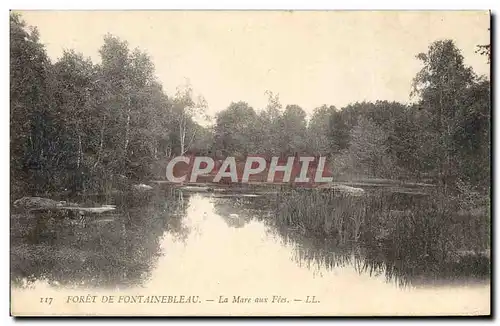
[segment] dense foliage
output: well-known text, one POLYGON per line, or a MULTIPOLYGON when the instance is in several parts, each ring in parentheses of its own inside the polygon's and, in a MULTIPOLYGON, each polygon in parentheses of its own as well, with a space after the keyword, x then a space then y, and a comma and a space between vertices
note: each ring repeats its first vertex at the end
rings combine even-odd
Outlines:
POLYGON ((277 94, 267 92, 269 100, 265 108, 256 110, 244 102, 235 102, 217 114, 213 128, 198 124, 207 104, 202 98, 195 99, 190 85, 180 87, 173 96, 168 96, 154 75, 154 65, 146 53, 128 48, 128 43, 108 34, 100 50, 101 62, 97 64, 74 51, 67 51, 54 63, 49 60, 36 29, 26 26, 18 14, 10 14, 11 169, 12 193, 42 194, 69 188, 73 192, 107 191, 123 180, 139 180, 162 177, 161 163, 173 155, 200 153, 214 156, 279 155, 307 154, 329 156, 331 167, 338 177, 387 177, 408 180, 425 180, 440 184, 447 190, 461 188, 482 192, 489 191, 490 169, 490 83, 488 79, 477 75, 465 65, 460 51, 451 40, 436 41, 429 46, 427 53, 418 54, 416 58, 422 62, 422 68, 414 80, 414 103, 409 105, 385 101, 354 103, 342 108, 326 105, 316 108, 309 120, 303 109, 296 105, 282 105, 277 94))

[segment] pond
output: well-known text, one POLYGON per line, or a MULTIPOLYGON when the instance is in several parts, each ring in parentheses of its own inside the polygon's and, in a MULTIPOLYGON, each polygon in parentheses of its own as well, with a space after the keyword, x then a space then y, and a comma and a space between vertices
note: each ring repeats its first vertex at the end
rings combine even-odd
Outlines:
MULTIPOLYGON (((252 194, 234 195, 176 190, 156 193, 145 198, 107 199, 119 207, 118 211, 97 217, 68 220, 49 219, 41 225, 39 216, 13 215, 11 219, 11 252, 12 308, 29 306, 30 313, 47 313, 47 308, 36 303, 49 292, 55 299, 50 309, 71 314, 89 311, 96 314, 215 315, 239 314, 262 315, 362 315, 467 314, 490 313, 489 261, 460 262, 460 268, 448 269, 446 274, 432 273, 430 269, 403 268, 394 257, 394 251, 373 243, 340 244, 327 237, 309 234, 302 229, 278 225, 274 218, 273 204, 268 195, 252 194), (119 302, 93 304, 91 310, 84 304, 73 303, 69 296, 114 295, 119 302), (163 306, 161 300, 171 303, 163 306)), ((411 256, 415 261, 405 261, 403 265, 423 263, 425 259, 411 256)))

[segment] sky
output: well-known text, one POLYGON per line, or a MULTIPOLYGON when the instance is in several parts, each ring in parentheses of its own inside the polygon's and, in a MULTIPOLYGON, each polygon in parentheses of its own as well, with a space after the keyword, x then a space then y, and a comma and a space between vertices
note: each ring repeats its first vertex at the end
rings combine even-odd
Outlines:
POLYGON ((489 75, 489 67, 485 57, 475 53, 476 45, 489 43, 489 13, 474 11, 393 11, 389 12, 349 11, 129 11, 21 11, 26 24, 38 27, 49 56, 54 61, 62 55, 64 49, 73 49, 100 63, 98 51, 102 44, 104 35, 110 33, 128 42, 131 49, 138 48, 148 53, 154 62, 157 76, 168 95, 174 95, 176 87, 189 81, 197 95, 203 95, 208 103, 208 114, 213 115, 235 101, 245 101, 257 110, 267 105, 266 89, 278 94, 282 104, 298 104, 310 115, 316 107, 326 104, 340 108, 357 101, 383 100, 408 102, 412 79, 422 66, 415 56, 421 52, 425 52, 431 42, 441 39, 453 39, 464 56, 466 64, 472 66, 476 73, 489 75))

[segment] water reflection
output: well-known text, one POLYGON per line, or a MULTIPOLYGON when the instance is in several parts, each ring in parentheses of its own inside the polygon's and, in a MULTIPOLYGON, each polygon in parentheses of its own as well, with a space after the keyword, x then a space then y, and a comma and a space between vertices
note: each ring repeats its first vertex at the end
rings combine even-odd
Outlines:
MULTIPOLYGON (((43 279, 53 285, 91 287, 118 287, 133 295, 196 295, 205 303, 209 300, 218 300, 222 296, 268 297, 283 296, 296 305, 268 306, 237 306, 230 309, 232 314, 292 314, 299 309, 301 313, 338 314, 365 314, 450 313, 489 310, 488 286, 451 288, 430 292, 418 290, 410 283, 403 287, 388 269, 393 267, 387 252, 381 249, 358 246, 340 247, 330 240, 307 236, 300 231, 280 228, 273 224, 269 200, 262 196, 252 197, 224 197, 208 194, 156 193, 140 206, 132 207, 122 206, 118 213, 103 218, 111 221, 89 223, 85 226, 61 224, 48 227, 34 239, 16 233, 12 240, 12 273, 14 281, 37 280, 43 279), (305 304, 306 296, 315 296, 322 303, 315 306, 305 304)), ((210 313, 227 314, 223 307, 207 304, 195 309, 185 305, 174 306, 164 313, 210 313)), ((105 306, 95 306, 96 313, 135 313, 126 306, 105 306)), ((142 313, 158 313, 157 306, 140 306, 142 313)))
POLYGON ((13 284, 19 284, 43 279, 52 284, 86 287, 101 287, 128 286, 140 284, 148 277, 158 257, 160 240, 166 230, 179 239, 185 238, 188 231, 182 223, 186 208, 180 193, 168 193, 159 191, 143 198, 141 203, 134 202, 138 197, 127 194, 109 199, 108 204, 118 204, 119 208, 116 212, 78 218, 61 218, 50 213, 13 213, 11 219, 11 274, 13 284))
MULTIPOLYGON (((454 245, 440 246, 455 240, 431 234, 439 225, 434 224, 432 215, 426 216, 427 221, 420 221, 416 217, 409 223, 398 220, 386 220, 386 216, 379 217, 369 216, 371 222, 365 222, 369 227, 361 225, 359 235, 342 241, 333 234, 318 234, 299 226, 295 228, 277 220, 274 215, 278 210, 265 202, 273 202, 264 196, 251 199, 240 199, 238 203, 242 210, 261 212, 253 215, 258 217, 286 243, 297 243, 295 260, 299 265, 312 266, 320 266, 324 271, 346 266, 351 266, 359 273, 385 278, 386 282, 404 286, 425 286, 436 285, 489 283, 490 271, 490 258, 488 253, 469 251, 446 251, 452 249, 454 245), (381 219, 383 224, 383 238, 374 232, 379 228, 373 221, 381 219), (425 224, 422 229, 419 223, 425 224)), ((349 222, 350 216, 356 213, 351 210, 354 206, 357 212, 366 209, 363 205, 348 204, 346 210, 341 198, 336 198, 336 206, 329 207, 333 214, 343 215, 349 222)), ((322 219, 323 214, 314 215, 315 205, 311 205, 302 212, 309 218, 322 219)), ((457 236, 467 232, 466 230, 457 230, 456 225, 452 230, 457 236)), ((296 211, 286 212, 294 217, 300 213, 296 211)), ((351 225, 344 224, 342 230, 346 232, 351 225)), ((470 242, 471 248, 476 244, 470 242)), ((444 236, 450 233, 443 232, 444 236)))
MULTIPOLYGON (((190 199, 186 217, 183 222, 190 231, 184 244, 178 241, 167 231, 161 242, 162 256, 145 288, 202 294, 204 298, 217 298, 221 295, 231 297, 235 295, 256 296, 284 295, 291 299, 305 300, 308 295, 314 295, 323 301, 322 307, 308 307, 314 311, 323 311, 329 314, 397 313, 404 314, 419 305, 428 309, 427 302, 433 302, 435 311, 465 311, 476 304, 482 306, 487 299, 488 287, 476 288, 470 282, 468 290, 446 287, 436 292, 417 291, 414 286, 399 287, 396 279, 387 278, 386 266, 380 261, 369 263, 367 252, 360 248, 337 249, 326 241, 308 238, 299 233, 276 229, 264 222, 262 208, 256 208, 253 199, 233 199, 194 195, 190 199), (242 222, 234 227, 228 219, 229 214, 238 214, 242 222), (466 296, 463 291, 470 291, 466 296)), ((290 308, 261 306, 261 310, 253 305, 252 311, 294 311, 290 308)))
MULTIPOLYGON (((256 268, 270 264, 278 258, 292 261, 300 268, 312 271, 315 276, 346 268, 369 277, 376 277, 400 286, 445 283, 465 283, 489 282, 489 258, 473 255, 454 260, 438 260, 434 257, 422 255, 416 248, 416 241, 399 237, 397 242, 350 242, 340 245, 335 238, 308 234, 302 229, 275 224, 273 202, 263 195, 236 196, 176 191, 155 191, 146 198, 120 196, 108 199, 108 203, 119 204, 118 211, 85 221, 53 219, 34 214, 22 215, 13 214, 11 226, 11 275, 14 283, 45 279, 50 283, 86 287, 136 286, 152 279, 153 270, 165 265, 173 255, 177 255, 181 252, 201 252, 198 256, 183 255, 178 264, 169 264, 169 274, 181 271, 180 266, 199 263, 199 256, 226 270, 242 257, 252 254, 250 272, 255 273, 256 268), (265 262, 266 254, 271 253, 273 247, 277 256, 265 262)), ((239 266, 245 266, 245 262, 238 262, 239 266)), ((234 271, 236 277, 241 271, 234 271)))

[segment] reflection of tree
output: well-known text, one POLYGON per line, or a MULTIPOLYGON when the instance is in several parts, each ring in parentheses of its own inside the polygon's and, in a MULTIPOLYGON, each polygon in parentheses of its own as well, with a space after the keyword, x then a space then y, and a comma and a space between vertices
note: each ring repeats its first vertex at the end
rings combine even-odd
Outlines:
POLYGON ((242 227, 251 220, 251 216, 248 212, 241 208, 241 198, 234 197, 236 198, 220 198, 215 201, 214 208, 217 215, 221 216, 228 226, 238 228, 242 227))
POLYGON ((253 201, 243 196, 234 196, 236 197, 217 198, 214 204, 215 213, 223 218, 229 227, 241 228, 251 220, 256 214, 256 209, 251 206, 253 201))
MULTIPOLYGON (((12 281, 16 283, 23 278, 30 280, 45 279, 51 282, 56 281, 61 284, 104 287, 109 286, 125 286, 142 283, 148 276, 160 253, 160 241, 166 229, 180 238, 185 238, 188 230, 179 222, 186 213, 186 207, 179 204, 178 194, 170 191, 159 191, 143 201, 140 206, 123 204, 118 207, 118 212, 89 222, 84 225, 79 223, 69 223, 65 220, 56 222, 51 219, 44 229, 37 230, 36 237, 28 237, 32 232, 18 233, 13 230, 25 230, 32 227, 33 219, 27 219, 24 225, 16 225, 12 230, 11 264, 12 281)), ((121 198, 125 203, 134 201, 121 198)))
MULTIPOLYGON (((490 262, 488 257, 473 254, 453 260, 437 260, 427 256, 422 257, 418 250, 413 250, 408 247, 388 243, 382 245, 373 243, 369 244, 350 244, 339 248, 333 239, 322 239, 306 236, 294 230, 283 228, 273 228, 273 232, 279 235, 283 240, 294 248, 294 255, 293 260, 300 266, 304 266, 313 270, 330 270, 348 266, 352 266, 358 273, 366 273, 372 276, 385 275, 387 282, 394 282, 401 286, 411 285, 415 286, 433 283, 444 283, 462 280, 485 280, 489 275, 490 262)), ((408 239, 408 245, 413 244, 412 239, 408 239)))
MULTIPOLYGON (((342 197, 336 197, 328 203, 330 212, 344 208, 346 220, 352 221, 351 217, 355 215, 351 207, 358 207, 362 211, 368 212, 365 222, 359 229, 358 237, 350 236, 340 242, 336 234, 315 233, 310 230, 285 224, 288 218, 278 219, 273 197, 262 197, 240 202, 244 209, 260 210, 256 215, 271 217, 265 221, 270 227, 271 232, 276 233, 287 244, 293 246, 295 254, 293 258, 299 265, 314 269, 331 269, 346 266, 353 266, 358 272, 376 276, 385 275, 387 282, 395 282, 402 286, 409 284, 413 285, 462 280, 481 280, 489 277, 490 260, 486 255, 458 251, 461 240, 456 238, 472 239, 467 233, 456 229, 461 223, 448 211, 438 212, 435 207, 426 201, 422 202, 417 200, 405 203, 406 211, 392 211, 396 206, 400 209, 402 199, 389 197, 379 198, 375 196, 365 203, 356 201, 356 205, 350 204, 351 210, 345 211, 346 200, 352 200, 342 197), (398 212, 397 216, 391 216, 389 212, 398 212)), ((314 207, 310 205, 302 210, 289 210, 287 214, 295 214, 294 218, 312 219, 322 217, 314 215, 314 207)), ((469 222, 474 229, 472 217, 469 222)))

